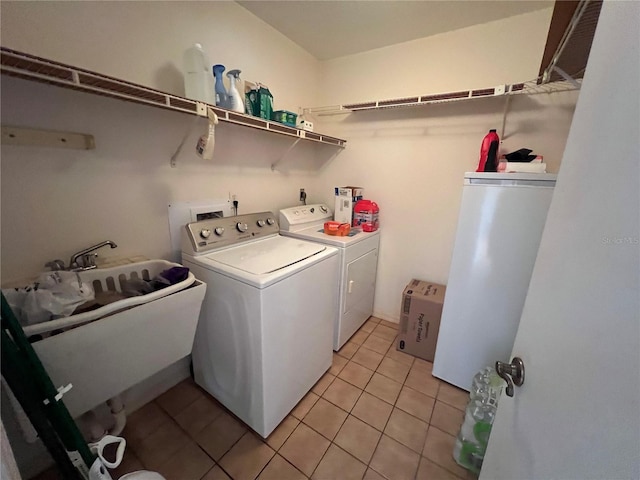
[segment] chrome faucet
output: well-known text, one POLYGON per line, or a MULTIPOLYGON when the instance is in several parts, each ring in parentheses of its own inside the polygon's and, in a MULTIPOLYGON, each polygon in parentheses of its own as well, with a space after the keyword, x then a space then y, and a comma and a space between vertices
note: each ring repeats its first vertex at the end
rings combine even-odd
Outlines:
POLYGON ((82 250, 72 255, 68 269, 71 270, 87 270, 97 268, 95 261, 96 254, 95 251, 106 246, 110 246, 112 249, 118 247, 113 241, 107 240, 100 243, 82 250), (79 264, 78 259, 82 258, 82 265, 79 264))

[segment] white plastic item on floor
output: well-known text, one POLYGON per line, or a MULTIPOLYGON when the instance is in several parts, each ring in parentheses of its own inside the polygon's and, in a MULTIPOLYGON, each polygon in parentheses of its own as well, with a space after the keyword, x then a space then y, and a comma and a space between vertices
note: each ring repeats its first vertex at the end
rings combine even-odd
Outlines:
MULTIPOLYGON (((164 296, 169 287, 144 296, 156 298, 152 301, 112 313, 105 317, 32 343, 33 347, 55 385, 60 386, 72 384, 71 390, 64 394, 64 401, 70 413, 74 418, 94 408, 190 354, 192 347, 206 285, 197 279, 188 287, 164 296)), ((130 276, 122 272, 138 271, 138 278, 146 278, 145 269, 149 269, 148 274, 151 278, 168 266, 176 265, 162 260, 156 260, 106 269, 95 269, 93 275, 112 277, 105 280, 105 284, 120 285, 120 275, 130 276), (152 265, 159 269, 155 272, 152 265)), ((128 298, 110 305, 126 304, 128 298)))
POLYGON ((147 471, 140 471, 136 472, 132 472, 123 476, 118 480, 167 480, 163 476, 155 472, 147 471))
MULTIPOLYGON (((90 449, 97 457, 89 470, 89 480, 114 480, 107 469, 117 468, 121 464, 126 446, 126 441, 124 438, 110 435, 106 435, 99 441, 89 445, 90 449), (116 444, 118 444, 114 462, 108 461, 103 455, 106 446, 116 444)), ((143 471, 132 472, 121 477, 120 480, 167 480, 157 472, 143 471)))

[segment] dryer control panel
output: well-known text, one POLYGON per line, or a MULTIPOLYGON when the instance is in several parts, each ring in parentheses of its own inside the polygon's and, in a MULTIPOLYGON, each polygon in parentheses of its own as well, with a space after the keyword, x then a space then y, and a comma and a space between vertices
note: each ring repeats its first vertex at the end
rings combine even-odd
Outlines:
POLYGON ((294 231, 306 228, 314 224, 320 224, 325 221, 333 219, 333 212, 324 204, 314 204, 288 208, 280 210, 280 223, 282 231, 294 231))
POLYGON ((219 218, 212 218, 186 224, 182 238, 182 251, 190 255, 208 252, 223 247, 256 239, 278 234, 279 228, 275 215, 271 212, 258 213, 219 218))

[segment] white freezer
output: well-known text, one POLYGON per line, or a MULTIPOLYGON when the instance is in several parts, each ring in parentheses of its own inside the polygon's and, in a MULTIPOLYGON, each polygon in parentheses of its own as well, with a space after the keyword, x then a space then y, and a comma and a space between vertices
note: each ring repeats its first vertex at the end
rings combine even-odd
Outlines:
POLYGON ((556 174, 522 174, 466 173, 455 242, 433 368, 433 375, 468 391, 476 371, 486 366, 493 366, 497 360, 508 363, 523 307, 553 191, 556 174))

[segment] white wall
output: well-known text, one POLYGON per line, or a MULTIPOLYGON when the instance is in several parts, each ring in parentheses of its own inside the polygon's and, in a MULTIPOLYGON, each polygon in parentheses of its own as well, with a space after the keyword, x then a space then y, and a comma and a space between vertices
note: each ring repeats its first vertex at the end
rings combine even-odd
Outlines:
POLYGON ((190 2, 182 1, 73 2, 57 1, 3 1, 1 7, 2 46, 14 49, 106 74, 178 95, 183 95, 182 56, 185 49, 198 41, 202 44, 212 63, 222 63, 229 70, 236 68, 241 70, 243 79, 262 82, 268 86, 273 94, 276 109, 288 109, 294 111, 303 103, 316 100, 315 96, 318 91, 319 62, 311 55, 233 1, 190 2))
MULTIPOLYGON (((169 160, 187 129, 194 121, 193 117, 2 77, 2 124, 90 133, 96 137, 97 150, 88 152, 24 147, 2 146, 2 282, 20 279, 39 273, 46 261, 56 258, 67 260, 72 253, 109 237, 120 246, 115 250, 102 250, 99 255, 119 257, 140 254, 150 257, 167 257, 169 250, 167 203, 174 201, 226 198, 235 193, 240 203, 240 213, 281 208, 298 203, 299 188, 309 189, 319 166, 331 156, 331 150, 303 142, 272 173, 270 165, 280 159, 294 140, 227 124, 218 126, 215 159, 210 164, 198 159, 193 151, 198 136, 204 132, 207 124, 201 119, 179 158, 177 169, 169 169, 169 160)), ((307 104, 317 91, 320 64, 312 56, 236 4, 229 2, 166 2, 2 2, 2 45, 91 69, 178 94, 184 94, 180 70, 182 50, 199 40, 215 62, 243 69, 243 77, 266 82, 274 95, 276 107, 297 111, 298 106, 307 104)))
POLYGON ((503 83, 514 83, 536 78, 540 64, 553 8, 549 8, 529 13, 361 53, 338 58, 324 62, 320 101, 325 105, 402 97, 454 91, 461 89, 490 87, 503 83))
POLYGON ((240 213, 276 209, 297 203, 299 187, 309 187, 317 170, 313 148, 298 147, 296 156, 286 158, 274 173, 269 167, 291 146, 291 139, 227 124, 218 126, 214 160, 206 163, 195 155, 196 138, 206 129, 206 121, 194 117, 4 77, 2 93, 3 124, 91 133, 96 137, 96 151, 85 151, 7 146, 2 146, 2 281, 6 282, 38 273, 46 261, 57 258, 67 261, 71 253, 108 238, 119 244, 116 250, 102 249, 98 254, 107 257, 128 257, 141 254, 151 258, 168 256, 170 251, 167 206, 172 201, 218 198, 228 198, 230 192, 237 195, 240 213), (177 160, 177 168, 170 168, 169 160, 186 130, 196 120, 198 124, 177 160))
MULTIPOLYGON (((491 127, 501 129, 505 98, 486 98, 456 103, 351 114, 347 116, 315 117, 326 122, 321 128, 349 141, 347 148, 337 159, 321 171, 317 196, 331 202, 332 186, 356 185, 365 187, 365 197, 375 200, 381 207, 381 245, 374 315, 398 322, 401 291, 413 277, 446 284, 461 195, 463 172, 476 170, 481 140, 491 127)), ((516 83, 533 79, 537 76, 552 10, 547 9, 527 14, 325 62, 323 66, 322 103, 328 105, 395 98, 516 83)), ((506 153, 526 146, 545 156, 549 172, 557 172, 578 93, 514 97, 509 108, 502 150, 506 153)))

